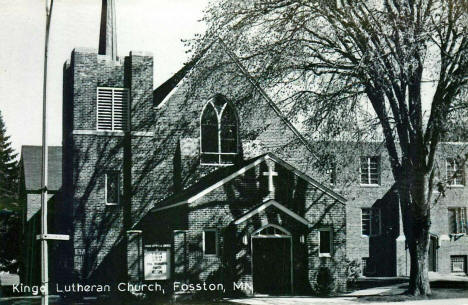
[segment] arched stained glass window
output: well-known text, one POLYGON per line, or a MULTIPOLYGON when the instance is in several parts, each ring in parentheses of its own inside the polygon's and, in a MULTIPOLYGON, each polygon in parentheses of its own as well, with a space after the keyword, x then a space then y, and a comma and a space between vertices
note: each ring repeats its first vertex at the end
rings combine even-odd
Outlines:
POLYGON ((218 152, 218 144, 219 140, 218 127, 219 123, 217 114, 215 109, 210 102, 205 108, 201 120, 201 144, 203 152, 218 152))
POLYGON ((236 112, 232 105, 225 99, 218 95, 206 105, 202 114, 201 121, 201 163, 214 165, 223 164, 233 164, 238 151, 238 121, 236 112))
POLYGON ((221 120, 221 152, 226 153, 237 153, 237 119, 233 108, 227 103, 222 113, 221 120))

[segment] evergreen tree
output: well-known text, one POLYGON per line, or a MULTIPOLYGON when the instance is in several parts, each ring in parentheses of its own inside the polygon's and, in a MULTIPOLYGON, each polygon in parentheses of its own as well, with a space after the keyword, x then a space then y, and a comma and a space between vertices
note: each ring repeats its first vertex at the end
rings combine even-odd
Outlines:
POLYGON ((6 128, 0 111, 0 198, 17 198, 18 178, 18 163, 16 159, 17 154, 16 154, 11 146, 10 137, 6 133, 6 128))
POLYGON ((0 111, 0 246, 0 271, 5 271, 16 272, 18 265, 21 225, 20 215, 18 212, 19 208, 18 197, 18 163, 16 159, 16 154, 11 146, 10 137, 6 135, 6 128, 0 111))

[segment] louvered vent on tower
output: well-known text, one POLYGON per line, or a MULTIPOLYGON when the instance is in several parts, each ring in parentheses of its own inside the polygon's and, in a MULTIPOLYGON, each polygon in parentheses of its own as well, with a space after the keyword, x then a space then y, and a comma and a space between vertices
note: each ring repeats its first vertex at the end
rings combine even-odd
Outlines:
POLYGON ((128 129, 129 113, 128 109, 129 103, 129 98, 128 89, 120 88, 97 88, 97 130, 123 131, 128 129))

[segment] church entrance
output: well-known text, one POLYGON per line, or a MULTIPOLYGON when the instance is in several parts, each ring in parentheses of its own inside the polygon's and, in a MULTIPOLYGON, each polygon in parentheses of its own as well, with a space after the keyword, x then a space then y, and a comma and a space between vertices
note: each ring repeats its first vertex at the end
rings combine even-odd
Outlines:
POLYGON ((252 259, 253 281, 253 288, 255 293, 277 295, 292 294, 292 243, 291 234, 283 228, 276 225, 268 225, 252 233, 252 259))

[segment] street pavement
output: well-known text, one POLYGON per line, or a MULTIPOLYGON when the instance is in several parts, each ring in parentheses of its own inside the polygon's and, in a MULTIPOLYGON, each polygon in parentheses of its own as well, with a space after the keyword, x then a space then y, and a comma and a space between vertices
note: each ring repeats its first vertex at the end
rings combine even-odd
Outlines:
MULTIPOLYGON (((398 302, 370 302, 361 300, 356 297, 317 298, 307 297, 252 297, 254 298, 231 299, 224 300, 235 305, 237 304, 242 305, 331 305, 361 305, 390 305, 400 303, 398 302)), ((466 298, 438 299, 427 300, 409 301, 402 302, 406 305, 468 305, 468 297, 466 298)), ((40 298, 2 298, 0 301, 0 305, 40 305, 40 298)), ((218 305, 221 303, 215 302, 203 302, 204 305, 218 305)), ((60 304, 63 305, 63 303, 57 303, 58 299, 52 299, 50 305, 60 304)), ((169 302, 164 304, 182 305, 185 303, 175 303, 169 302)), ((84 305, 84 303, 69 303, 72 305, 84 305)), ((163 305, 161 304, 153 304, 156 305, 163 305)), ((222 304, 226 304, 224 301, 222 304)), ((89 305, 90 303, 85 303, 89 305)))
MULTIPOLYGON (((246 305, 321 305, 335 304, 346 305, 350 305, 352 304, 357 305, 361 304, 366 305, 389 305, 398 303, 396 302, 360 302, 357 298, 353 297, 325 298, 271 298, 255 298, 232 300, 228 300, 231 302, 246 305)), ((428 300, 408 301, 402 302, 406 305, 468 305, 468 298, 461 298, 457 299, 442 299, 428 300)))

